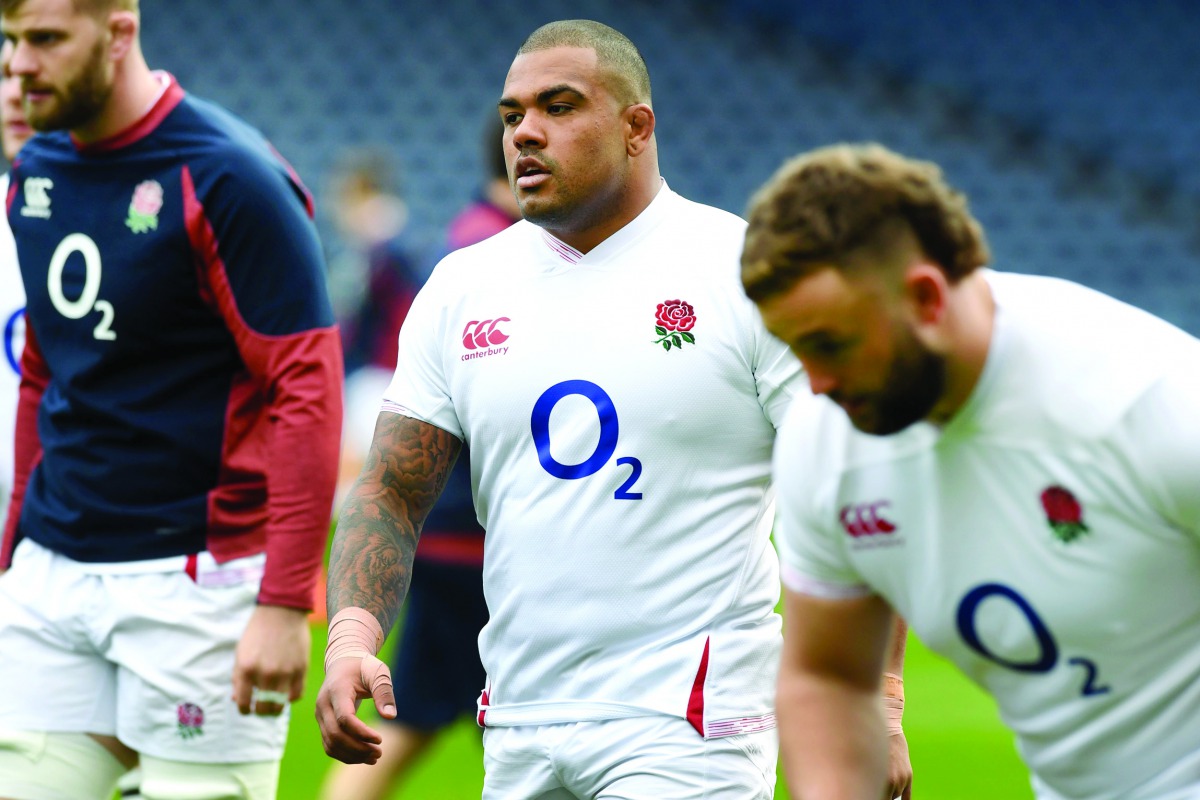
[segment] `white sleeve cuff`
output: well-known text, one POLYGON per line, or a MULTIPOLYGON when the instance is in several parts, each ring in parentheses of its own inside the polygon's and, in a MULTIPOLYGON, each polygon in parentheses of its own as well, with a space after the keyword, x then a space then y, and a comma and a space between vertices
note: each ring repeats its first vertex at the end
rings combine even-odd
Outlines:
POLYGON ((847 600, 870 596, 875 593, 870 587, 862 584, 851 585, 818 579, 802 573, 785 562, 781 567, 781 575, 783 583, 788 589, 801 594, 832 600, 847 600))

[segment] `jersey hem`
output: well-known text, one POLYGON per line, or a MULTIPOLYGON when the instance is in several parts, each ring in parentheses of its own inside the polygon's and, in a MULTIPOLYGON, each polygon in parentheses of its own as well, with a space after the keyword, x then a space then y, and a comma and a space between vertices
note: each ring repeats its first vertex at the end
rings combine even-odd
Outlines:
MULTIPOLYGON (((515 727, 592 722, 641 717, 671 717, 687 721, 685 714, 668 712, 658 709, 609 703, 539 703, 500 707, 480 705, 477 719, 481 727, 515 727)), ((776 714, 771 712, 715 720, 708 723, 703 733, 696 731, 705 740, 770 730, 776 728, 776 714)))

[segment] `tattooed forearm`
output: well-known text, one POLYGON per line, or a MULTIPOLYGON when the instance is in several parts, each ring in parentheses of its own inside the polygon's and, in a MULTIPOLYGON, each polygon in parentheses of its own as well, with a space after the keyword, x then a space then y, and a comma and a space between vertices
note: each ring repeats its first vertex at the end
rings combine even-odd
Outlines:
POLYGON ((327 587, 327 609, 330 619, 341 609, 356 605, 375 615, 385 632, 390 630, 400 610, 411 580, 413 560, 422 523, 443 489, 462 443, 448 432, 421 421, 384 411, 379 418, 365 465, 342 508, 332 544, 327 587))

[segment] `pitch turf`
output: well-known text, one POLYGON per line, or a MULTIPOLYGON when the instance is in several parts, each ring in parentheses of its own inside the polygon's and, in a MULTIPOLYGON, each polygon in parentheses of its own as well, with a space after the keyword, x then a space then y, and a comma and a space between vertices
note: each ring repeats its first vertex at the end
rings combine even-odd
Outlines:
MULTIPOLYGON (((1017 757, 1011 735, 1000 725, 993 702, 963 678, 947 662, 929 652, 915 640, 910 640, 905 678, 907 701, 905 724, 915 772, 914 797, 918 800, 1032 800, 1027 774, 1017 757)), ((411 777, 393 795, 394 800, 468 800, 479 797, 483 778, 478 730, 471 720, 463 720, 443 737, 411 777)), ((313 629, 313 661, 305 696, 293 709, 287 749, 281 772, 279 800, 312 800, 330 760, 323 753, 313 714, 314 698, 321 674, 320 656, 326 643, 323 624, 313 629)), ((781 779, 776 797, 781 800, 788 797, 781 779)))

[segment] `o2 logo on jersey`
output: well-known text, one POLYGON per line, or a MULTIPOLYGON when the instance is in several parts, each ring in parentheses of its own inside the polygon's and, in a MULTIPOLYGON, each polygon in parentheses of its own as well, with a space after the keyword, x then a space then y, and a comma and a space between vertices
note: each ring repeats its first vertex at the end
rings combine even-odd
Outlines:
MULTIPOLYGON (((578 480, 595 474, 606 466, 616 451, 619 435, 619 420, 612 398, 599 386, 586 380, 567 380, 550 387, 535 402, 531 417, 531 431, 540 464, 551 476, 564 480, 578 480), (564 464, 556 460, 551 452, 550 415, 557 404, 565 398, 574 395, 583 396, 593 403, 600 422, 600 436, 595 449, 588 458, 577 464, 564 464)), ((641 500, 643 493, 629 491, 641 476, 642 466, 640 461, 633 457, 619 457, 615 462, 618 467, 629 465, 632 472, 614 493, 614 500, 641 500)))
POLYGON ((98 298, 102 274, 102 264, 100 252, 94 240, 82 233, 73 233, 64 238, 55 250, 50 261, 47 278, 47 287, 50 299, 56 310, 65 317, 72 320, 81 319, 93 311, 101 313, 101 318, 93 330, 94 339, 109 341, 115 340, 117 335, 112 326, 115 314, 111 302, 98 298), (82 255, 84 264, 84 281, 79 296, 73 300, 66 297, 63 284, 63 273, 69 258, 76 253, 82 255))
POLYGON ((20 376, 21 372, 20 365, 20 357, 23 350, 25 307, 17 309, 4 321, 3 330, 3 345, 5 361, 15 375, 20 376))
MULTIPOLYGON (((1021 673, 1042 674, 1051 672, 1059 663, 1060 655, 1059 646, 1045 623, 1029 602, 1012 588, 998 583, 987 583, 975 587, 965 594, 958 607, 956 617, 957 629, 965 644, 982 657, 1005 668, 1021 673), (1010 602, 1028 621, 1037 649, 1036 657, 1019 660, 997 654, 983 640, 976 624, 976 617, 981 604, 994 598, 1010 602)), ((1098 667, 1092 659, 1080 657, 1069 657, 1065 663, 1084 669, 1084 681, 1081 691, 1082 696, 1094 696, 1108 693, 1112 687, 1099 684, 1098 667)))

